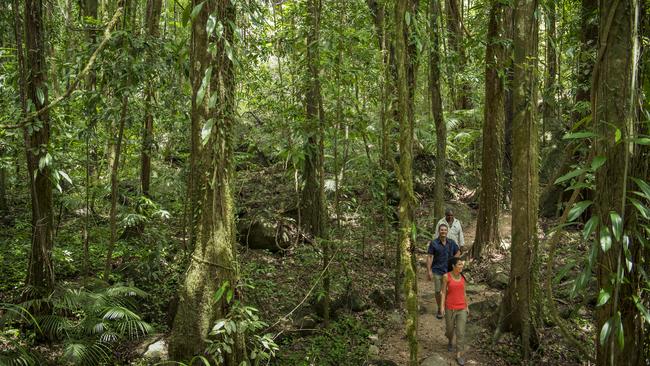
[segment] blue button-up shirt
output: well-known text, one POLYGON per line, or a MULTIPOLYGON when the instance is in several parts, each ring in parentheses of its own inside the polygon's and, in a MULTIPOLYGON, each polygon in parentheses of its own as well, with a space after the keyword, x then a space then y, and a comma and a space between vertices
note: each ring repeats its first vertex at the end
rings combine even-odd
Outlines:
POLYGON ((442 275, 448 272, 448 261, 459 252, 459 248, 455 241, 451 239, 447 238, 445 246, 444 246, 438 237, 429 243, 428 254, 433 255, 432 268, 432 272, 435 274, 442 275))

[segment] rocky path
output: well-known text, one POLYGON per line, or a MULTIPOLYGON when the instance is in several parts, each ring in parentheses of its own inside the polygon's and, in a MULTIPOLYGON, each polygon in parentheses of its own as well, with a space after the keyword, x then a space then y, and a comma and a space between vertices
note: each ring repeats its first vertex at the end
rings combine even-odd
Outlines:
MULTIPOLYGON (((425 266, 426 260, 425 255, 418 255, 418 289, 419 305, 418 338, 419 350, 418 354, 421 366, 440 366, 457 365, 455 354, 447 352, 447 339, 445 335, 445 324, 444 319, 440 320, 435 318, 436 308, 433 283, 428 280, 425 266)), ((382 341, 380 347, 379 359, 391 361, 398 365, 406 365, 409 357, 409 352, 402 321, 393 326, 382 341)), ((473 311, 470 306, 470 316, 467 323, 466 334, 466 342, 468 348, 465 354, 466 365, 486 365, 492 363, 486 351, 475 341, 480 332, 486 331, 477 324, 483 314, 473 311)), ((470 304, 480 302, 491 297, 497 296, 499 292, 480 284, 469 284, 467 288, 467 294, 470 304)), ((466 246, 472 245, 475 234, 475 221, 470 223, 464 229, 466 246)), ((509 218, 503 217, 504 229, 508 231, 505 235, 509 236, 509 218)))

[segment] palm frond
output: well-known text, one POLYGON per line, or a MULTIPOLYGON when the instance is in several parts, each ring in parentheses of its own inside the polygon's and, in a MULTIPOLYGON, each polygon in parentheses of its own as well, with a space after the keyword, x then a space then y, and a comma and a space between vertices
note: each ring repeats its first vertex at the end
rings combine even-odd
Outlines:
POLYGON ((68 334, 68 329, 72 327, 72 322, 68 318, 58 315, 53 314, 49 315, 38 316, 38 320, 44 333, 48 335, 51 339, 60 339, 66 337, 68 334))
POLYGON ((111 350, 107 345, 101 342, 97 342, 90 344, 85 343, 81 341, 71 341, 65 345, 64 352, 63 351, 62 361, 80 365, 101 365, 106 363, 111 357, 111 350))

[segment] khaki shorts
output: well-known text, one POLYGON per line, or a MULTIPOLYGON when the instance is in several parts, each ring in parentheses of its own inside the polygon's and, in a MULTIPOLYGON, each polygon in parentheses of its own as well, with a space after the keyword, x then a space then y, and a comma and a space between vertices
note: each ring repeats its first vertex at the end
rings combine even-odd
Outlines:
POLYGON ((444 275, 439 275, 434 273, 433 276, 433 278, 435 293, 440 293, 442 288, 442 279, 444 275))

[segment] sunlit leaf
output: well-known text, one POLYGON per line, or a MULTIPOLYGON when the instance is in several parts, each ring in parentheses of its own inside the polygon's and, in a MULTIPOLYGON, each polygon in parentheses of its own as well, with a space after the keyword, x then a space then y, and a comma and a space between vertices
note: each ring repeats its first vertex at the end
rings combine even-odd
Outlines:
POLYGON ((594 231, 598 225, 599 221, 599 217, 597 216, 592 216, 586 223, 583 230, 583 238, 586 240, 594 231))
POLYGON ((610 211, 610 217, 612 224, 612 231, 617 241, 620 240, 622 233, 623 226, 622 219, 618 213, 614 211, 610 211))
POLYGON ((611 332, 611 325, 612 319, 609 319, 603 326, 601 330, 599 339, 601 347, 603 345, 604 345, 611 332))
POLYGON ((600 238, 599 242, 602 250, 606 252, 611 248, 612 244, 612 238, 609 229, 606 227, 602 227, 600 231, 600 238))
POLYGON ((611 296, 610 290, 605 288, 601 288, 599 293, 598 298, 597 306, 601 306, 607 303, 611 296))
POLYGON ((569 210, 568 221, 573 221, 579 217, 593 202, 594 201, 585 200, 587 201, 582 201, 575 204, 576 205, 569 210))
POLYGON ((597 137, 598 135, 592 132, 586 131, 582 131, 580 132, 568 133, 563 136, 563 139, 581 139, 597 137))
POLYGON ((606 161, 606 157, 602 156, 598 156, 594 157, 591 163, 591 171, 594 172, 600 168, 605 162, 606 161))

